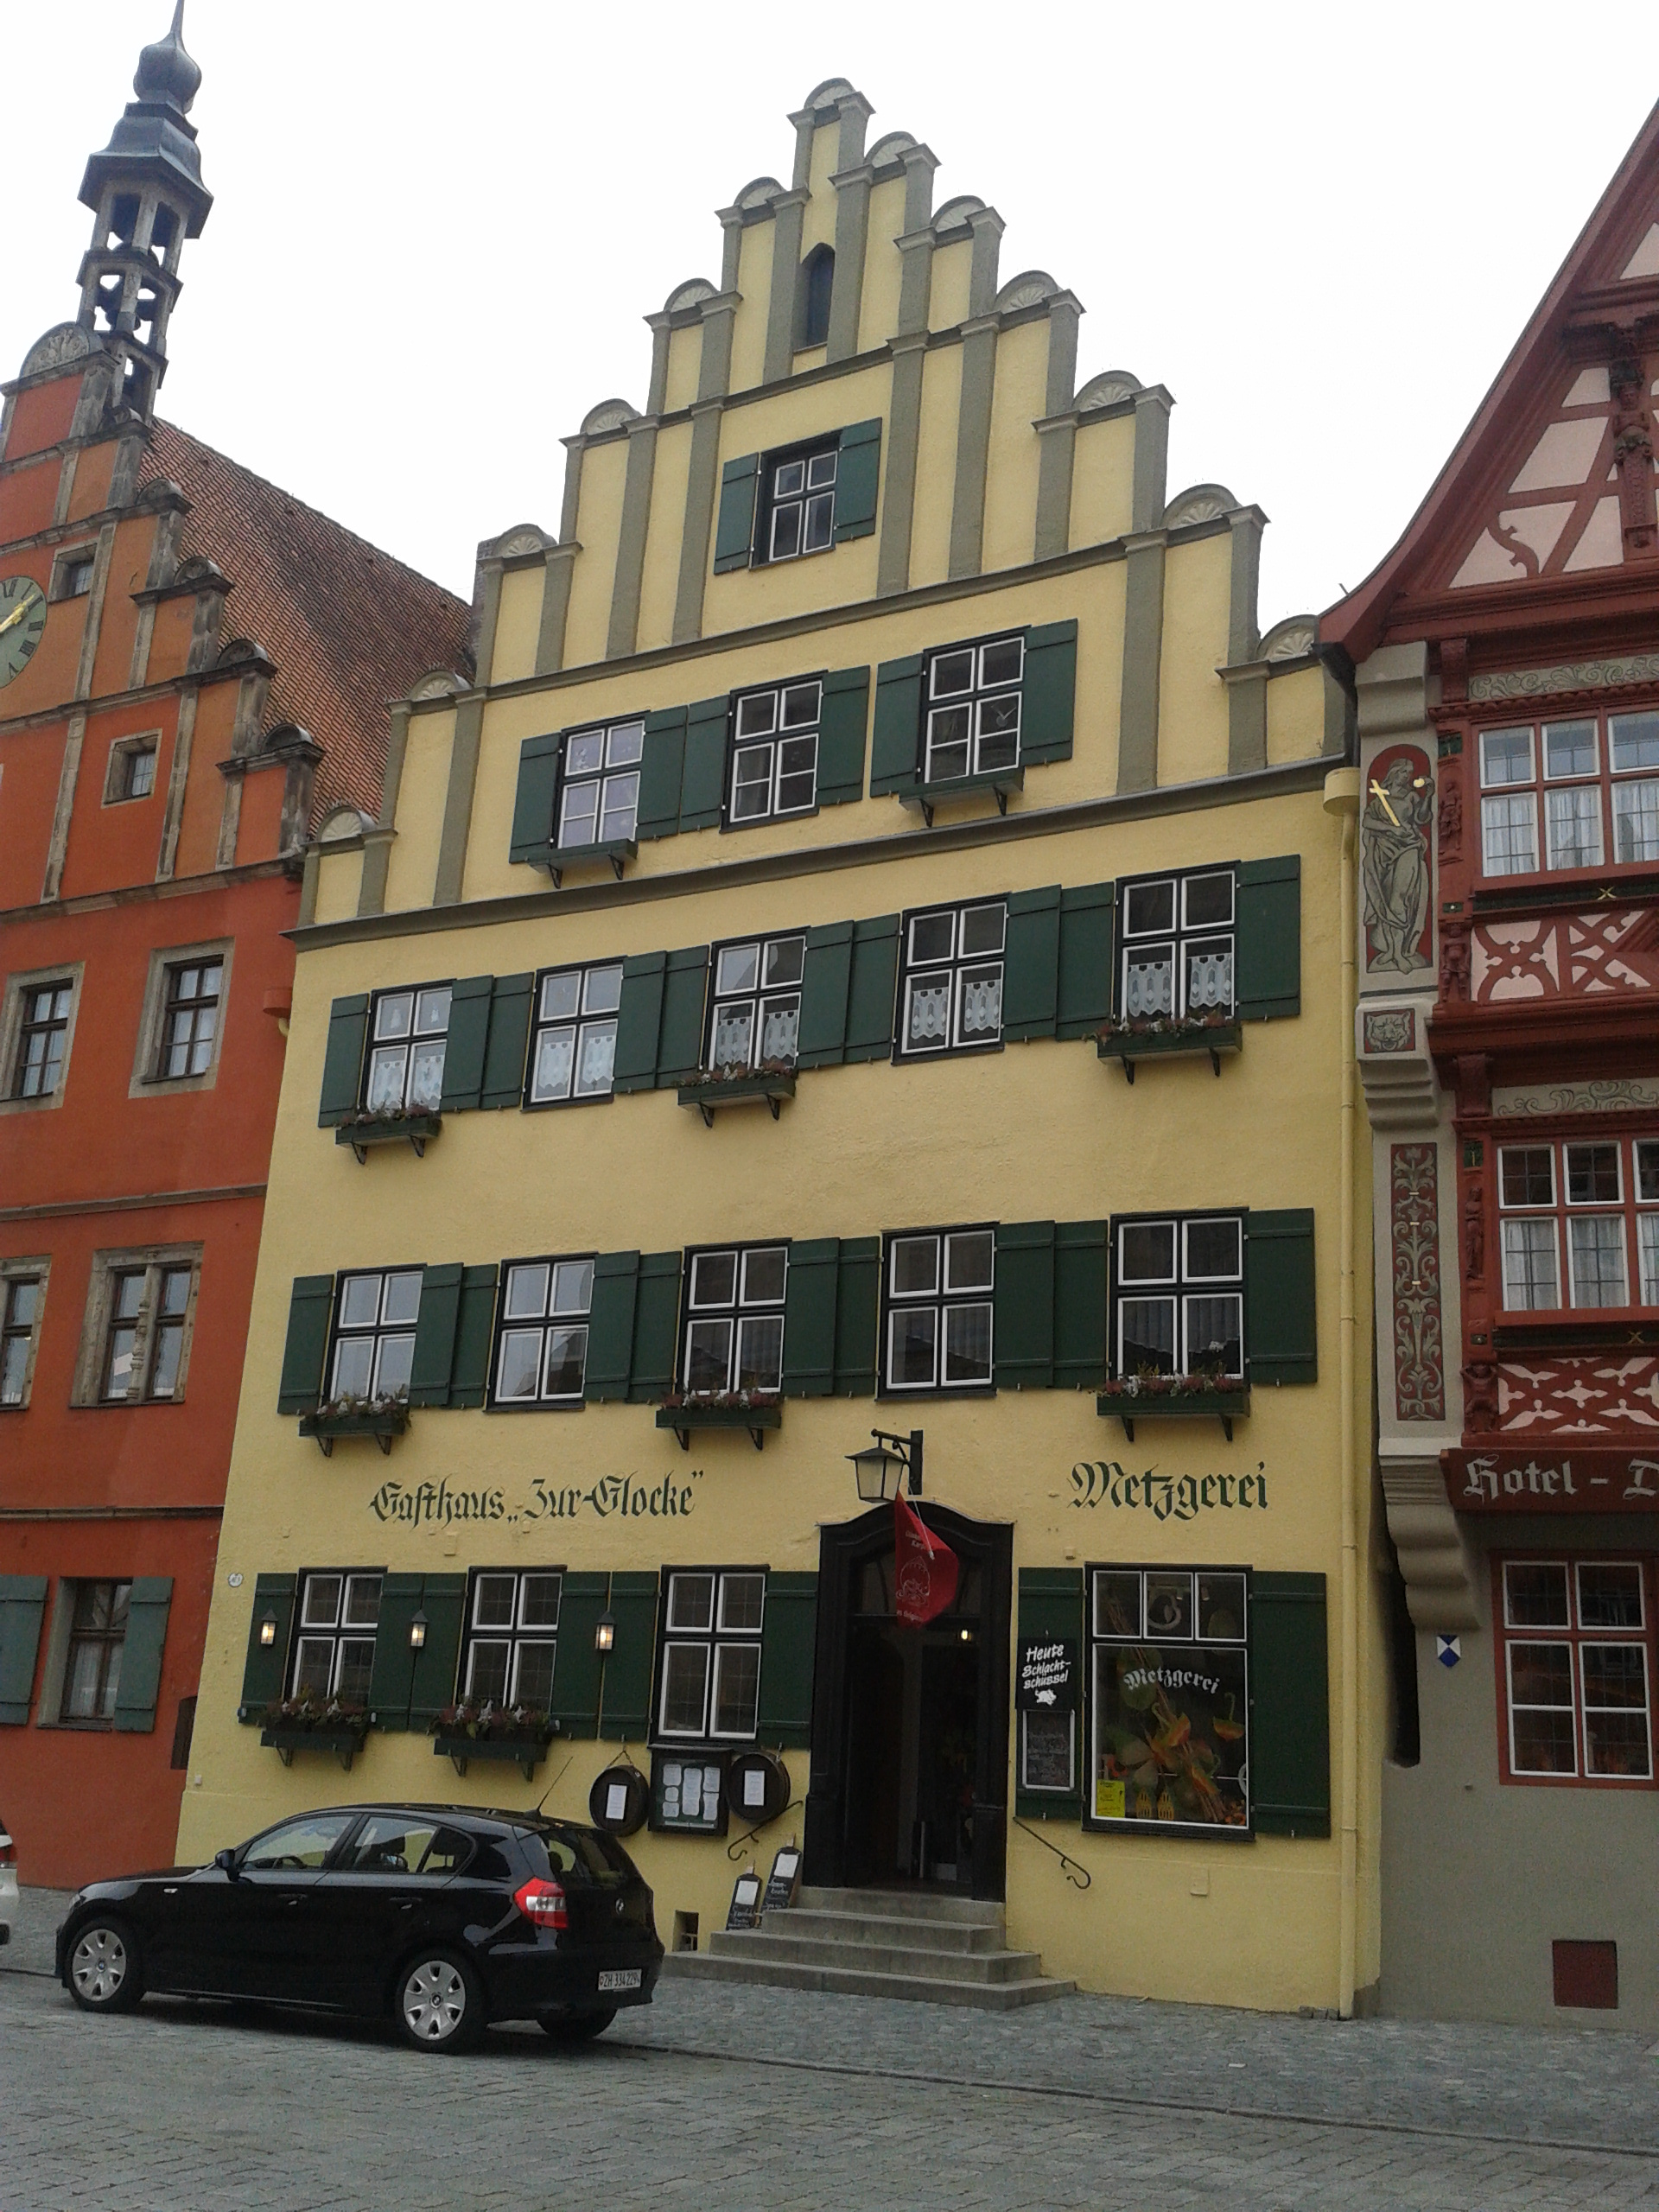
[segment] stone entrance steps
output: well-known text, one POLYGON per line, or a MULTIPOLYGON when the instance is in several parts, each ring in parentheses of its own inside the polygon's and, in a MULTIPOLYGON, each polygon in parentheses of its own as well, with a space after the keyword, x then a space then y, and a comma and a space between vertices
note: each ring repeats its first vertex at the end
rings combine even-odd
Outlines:
POLYGON ((1006 1948, 1003 1906, 930 1892, 807 1887, 793 1908, 764 1913, 759 1929, 711 1932, 704 1951, 669 1955, 663 1971, 699 1979, 1006 2010, 1071 1994, 1076 1984, 1042 1976, 1039 1954, 1006 1948))

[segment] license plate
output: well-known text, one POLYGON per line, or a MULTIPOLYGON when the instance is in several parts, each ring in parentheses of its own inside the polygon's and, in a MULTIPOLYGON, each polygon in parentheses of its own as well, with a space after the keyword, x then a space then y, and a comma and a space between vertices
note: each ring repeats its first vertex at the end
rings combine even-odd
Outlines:
POLYGON ((598 1989, 601 1993, 617 1992, 639 1989, 642 1982, 642 1970, 638 1969, 601 1971, 598 1976, 598 1989))

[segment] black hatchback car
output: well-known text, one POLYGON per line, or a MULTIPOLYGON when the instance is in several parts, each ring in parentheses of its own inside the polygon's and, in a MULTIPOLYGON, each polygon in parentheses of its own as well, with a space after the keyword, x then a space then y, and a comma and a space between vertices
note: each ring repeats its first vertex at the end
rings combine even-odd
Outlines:
POLYGON ((490 2020, 535 2018, 555 2039, 582 2041, 604 2031, 620 2006, 650 2003, 664 1953, 654 1928, 652 1893, 616 1840, 596 1829, 532 1815, 447 1806, 328 1807, 290 1818, 203 1866, 96 1883, 78 1892, 56 1936, 56 1973, 79 2006, 93 2013, 127 2011, 147 1992, 273 2001, 391 2020, 416 2049, 455 2050, 475 2046, 490 2020))

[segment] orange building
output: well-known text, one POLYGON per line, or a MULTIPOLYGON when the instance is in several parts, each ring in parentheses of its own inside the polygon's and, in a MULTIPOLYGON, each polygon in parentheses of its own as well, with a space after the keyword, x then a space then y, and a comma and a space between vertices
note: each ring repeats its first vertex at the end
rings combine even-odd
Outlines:
POLYGON ((181 40, 181 0, 169 36, 143 52, 130 103, 80 188, 95 220, 77 318, 46 332, 0 393, 0 1801, 26 1884, 65 1885, 124 1864, 168 1864, 178 1825, 286 1032, 303 845, 317 826, 361 831, 378 804, 390 696, 406 695, 435 647, 452 669, 467 666, 468 607, 155 415, 182 249, 210 211, 189 113, 200 76, 181 40))

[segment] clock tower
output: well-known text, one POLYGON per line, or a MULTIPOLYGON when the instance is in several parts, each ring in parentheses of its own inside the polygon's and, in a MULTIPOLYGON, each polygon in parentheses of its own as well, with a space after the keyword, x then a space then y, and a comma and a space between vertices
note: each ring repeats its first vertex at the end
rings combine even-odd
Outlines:
POLYGON ((81 265, 79 327, 104 340, 108 357, 107 400, 122 402, 147 421, 166 369, 166 331, 181 284, 177 274, 183 240, 200 235, 213 201, 202 180, 195 131, 187 118, 201 80, 201 70, 182 45, 183 0, 178 0, 167 36, 143 49, 133 83, 137 99, 127 105, 106 148, 88 161, 79 198, 96 214, 92 242, 81 265))

